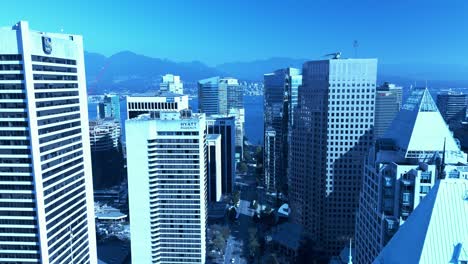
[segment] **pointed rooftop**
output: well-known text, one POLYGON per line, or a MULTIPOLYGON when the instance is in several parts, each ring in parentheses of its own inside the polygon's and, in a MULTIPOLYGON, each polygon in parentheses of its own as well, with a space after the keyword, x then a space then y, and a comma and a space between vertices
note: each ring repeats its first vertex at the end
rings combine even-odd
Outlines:
POLYGON ((375 260, 373 264, 388 263, 465 263, 468 259, 468 179, 444 179, 437 182, 429 193, 413 212, 405 223, 393 237, 375 260))
POLYGON ((434 101, 427 88, 414 88, 409 97, 399 113, 387 131, 384 138, 393 138, 400 151, 404 152, 406 158, 416 158, 421 154, 428 154, 437 152, 441 152, 444 148, 444 140, 445 142, 445 149, 449 156, 459 156, 460 160, 455 162, 466 162, 466 157, 464 157, 447 125, 443 119, 434 101))

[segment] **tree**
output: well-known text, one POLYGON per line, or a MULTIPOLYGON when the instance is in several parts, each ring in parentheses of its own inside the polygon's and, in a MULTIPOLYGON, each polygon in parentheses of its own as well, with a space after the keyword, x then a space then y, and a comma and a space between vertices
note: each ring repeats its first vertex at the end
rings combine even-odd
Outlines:
POLYGON ((230 234, 230 230, 229 227, 225 226, 222 226, 220 231, 225 240, 227 240, 227 238, 228 238, 230 234))
POLYGON ((267 264, 279 264, 279 263, 275 254, 270 254, 266 259, 264 263, 267 264))
POLYGON ((214 246, 219 250, 223 250, 225 245, 225 240, 220 236, 222 235, 217 235, 213 241, 214 246))
POLYGON ((252 157, 250 153, 250 150, 249 152, 246 148, 244 151, 244 160, 248 162, 251 162, 252 161, 252 157))
POLYGON ((247 172, 248 171, 248 167, 245 162, 240 162, 238 166, 238 168, 239 172, 243 174, 247 172))
POLYGON ((249 255, 252 257, 258 256, 258 252, 260 247, 260 245, 257 238, 257 229, 255 228, 250 228, 248 229, 249 237, 249 255))
POLYGON ((231 200, 234 205, 238 205, 237 204, 240 200, 240 193, 239 191, 235 191, 232 195, 232 196, 231 200))

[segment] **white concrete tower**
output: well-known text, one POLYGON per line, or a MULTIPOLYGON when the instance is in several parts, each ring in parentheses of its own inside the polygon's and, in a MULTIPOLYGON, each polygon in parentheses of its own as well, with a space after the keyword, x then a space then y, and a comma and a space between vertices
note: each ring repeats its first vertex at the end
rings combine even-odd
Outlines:
POLYGON ((30 30, 27 22, 22 21, 10 28, 0 28, 0 200, 0 263, 97 263, 90 150, 84 57, 82 37, 77 35, 47 33, 30 30))

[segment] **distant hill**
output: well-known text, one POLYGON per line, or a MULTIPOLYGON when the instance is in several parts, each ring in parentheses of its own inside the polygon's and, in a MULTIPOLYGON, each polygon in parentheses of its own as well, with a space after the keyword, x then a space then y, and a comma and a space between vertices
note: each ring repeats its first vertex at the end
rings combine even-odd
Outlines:
POLYGON ((85 56, 86 72, 88 84, 88 89, 90 93, 100 93, 112 90, 128 90, 134 92, 145 91, 157 87, 161 76, 167 73, 170 73, 182 76, 183 81, 188 82, 194 82, 200 79, 218 75, 225 75, 215 68, 209 67, 200 62, 187 62, 179 63, 168 60, 148 57, 127 51, 123 51, 108 57, 95 53, 85 52, 85 56))
MULTIPOLYGON (((269 73, 277 69, 288 67, 301 68, 306 59, 276 58, 246 62, 235 62, 221 64, 215 67, 208 66, 199 61, 187 62, 176 62, 165 59, 153 58, 127 51, 123 51, 108 57, 95 53, 85 52, 86 72, 89 92, 94 94, 109 91, 122 91, 141 92, 156 88, 162 75, 169 73, 180 75, 183 81, 187 83, 194 83, 198 80, 214 76, 228 76, 248 81, 262 81, 264 73, 269 73)), ((378 70, 378 84, 387 81, 406 87, 411 85, 424 86, 427 81, 428 86, 440 89, 455 87, 468 87, 468 65, 428 64, 385 64, 379 61, 378 70)))
POLYGON ((275 70, 288 67, 302 68, 302 64, 307 60, 305 59, 277 58, 272 58, 263 60, 259 60, 248 62, 241 62, 225 63, 217 66, 218 69, 231 75, 231 76, 240 78, 244 80, 257 81, 262 81, 264 74, 272 72, 275 70))

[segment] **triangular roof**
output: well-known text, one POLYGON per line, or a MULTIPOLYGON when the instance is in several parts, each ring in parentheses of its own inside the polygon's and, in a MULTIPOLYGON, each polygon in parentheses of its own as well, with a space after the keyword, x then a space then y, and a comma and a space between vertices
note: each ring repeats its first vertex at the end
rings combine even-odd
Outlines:
POLYGON ((375 264, 383 263, 387 264, 408 263, 458 263, 462 260, 468 261, 468 180, 464 179, 445 179, 437 182, 429 193, 421 202, 375 260, 375 264))
POLYGON ((459 152, 460 150, 454 139, 452 134, 442 117, 434 101, 427 88, 416 88, 411 91, 411 94, 385 134, 384 138, 390 138, 394 139, 397 146, 406 153, 405 157, 409 157, 407 153, 418 151, 431 152, 442 151, 444 148, 444 140, 446 152, 459 152))

